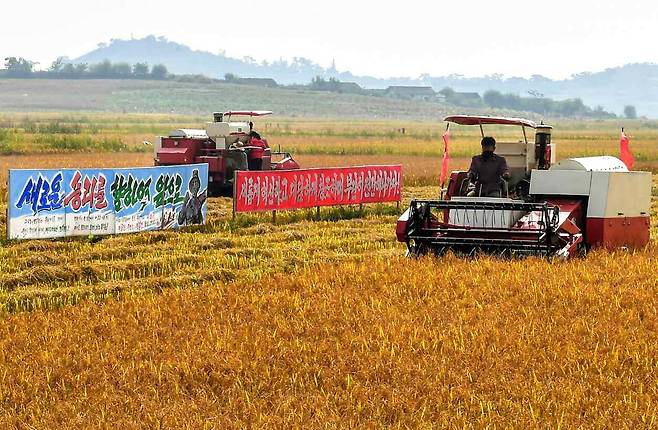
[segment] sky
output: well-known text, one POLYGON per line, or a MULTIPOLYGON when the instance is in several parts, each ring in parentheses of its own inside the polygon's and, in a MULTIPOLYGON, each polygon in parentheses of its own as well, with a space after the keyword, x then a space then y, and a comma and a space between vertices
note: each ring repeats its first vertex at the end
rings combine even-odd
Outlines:
POLYGON ((201 50, 237 57, 251 56, 258 61, 306 57, 326 67, 335 59, 338 70, 379 77, 461 74, 468 77, 495 74, 526 77, 539 74, 555 79, 586 71, 595 71, 635 62, 658 62, 658 2, 651 0, 614 1, 608 0, 495 1, 475 0, 454 2, 413 0, 391 2, 379 1, 334 0, 330 1, 242 0, 229 2, 218 0, 144 0, 35 0, 27 1, 3 0, 0 28, 0 57, 21 56, 40 63, 39 68, 46 68, 58 56, 77 57, 112 39, 140 38, 152 34, 201 50))

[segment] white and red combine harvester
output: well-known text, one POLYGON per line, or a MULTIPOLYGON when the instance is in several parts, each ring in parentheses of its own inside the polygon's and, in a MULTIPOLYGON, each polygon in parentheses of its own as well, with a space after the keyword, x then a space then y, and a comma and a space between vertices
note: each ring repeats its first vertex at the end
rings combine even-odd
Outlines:
POLYGON ((511 175, 506 187, 501 187, 501 197, 474 197, 466 171, 452 172, 442 198, 438 200, 412 200, 409 208, 398 220, 396 231, 397 239, 406 244, 410 255, 420 255, 430 252, 441 254, 449 250, 462 254, 482 252, 504 255, 534 255, 570 257, 593 248, 639 248, 649 243, 651 190, 651 172, 630 171, 619 159, 609 156, 564 159, 555 164, 555 144, 551 142, 551 127, 524 119, 464 115, 447 117, 445 121, 462 125, 478 125, 484 137, 483 125, 513 125, 522 127, 523 140, 515 142, 496 142, 496 153, 506 158, 511 175), (536 141, 528 142, 527 129, 534 129, 536 141))
MULTIPOLYGON (((271 115, 271 111, 246 111, 237 111, 217 112, 213 113, 213 121, 206 123, 205 129, 177 129, 170 132, 168 136, 162 136, 157 139, 154 150, 154 160, 156 166, 191 164, 196 163, 207 163, 209 172, 209 189, 212 195, 222 194, 230 195, 233 189, 234 171, 239 170, 248 170, 248 158, 250 152, 257 148, 250 146, 250 134, 254 129, 253 119, 271 115), (244 119, 235 121, 235 117, 244 119)), ((262 139, 267 146, 262 157, 261 170, 291 170, 300 168, 299 164, 295 161, 289 153, 271 151, 266 139, 262 139)))

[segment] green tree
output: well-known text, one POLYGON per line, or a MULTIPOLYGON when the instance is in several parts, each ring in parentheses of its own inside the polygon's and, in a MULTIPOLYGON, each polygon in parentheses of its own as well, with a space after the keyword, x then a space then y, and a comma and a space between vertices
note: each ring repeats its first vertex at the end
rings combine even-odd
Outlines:
POLYGON ((239 78, 238 76, 232 73, 226 73, 224 76, 225 81, 230 82, 234 82, 238 80, 239 78))
POLYGON ((575 116, 582 115, 588 112, 588 108, 584 104, 581 99, 577 98, 572 99, 567 99, 559 102, 559 113, 565 116, 575 116))
POLYGON ((112 73, 111 73, 113 77, 122 78, 126 78, 131 77, 132 73, 132 68, 130 64, 122 62, 112 64, 112 73))
POLYGON ((505 97, 503 94, 498 91, 494 90, 488 90, 483 94, 483 99, 486 105, 490 107, 495 107, 497 108, 504 107, 505 97))
POLYGON ((33 67, 38 63, 27 60, 21 57, 20 58, 14 57, 6 57, 5 60, 5 67, 7 71, 10 75, 21 76, 25 76, 30 75, 33 71, 33 67))
POLYGON ((74 74, 77 76, 81 76, 87 73, 89 68, 87 63, 79 63, 74 66, 74 74))
POLYGON ((132 67, 132 75, 138 78, 144 78, 148 77, 149 71, 149 67, 147 63, 135 63, 132 67))
POLYGON ((154 79, 164 79, 167 77, 168 73, 167 67, 161 64, 157 64, 152 67, 151 72, 151 77, 154 79))
POLYGON ((57 73, 62 76, 71 77, 75 75, 75 67, 74 65, 70 63, 65 63, 60 69, 57 73))
POLYGON ((631 105, 626 105, 624 108, 624 116, 628 119, 635 119, 637 118, 637 114, 635 106, 631 105))
POLYGON ((106 78, 112 76, 112 63, 107 59, 103 61, 103 62, 91 65, 89 68, 91 73, 96 77, 106 78))
POLYGON ((52 72, 56 73, 60 72, 64 64, 64 57, 58 57, 51 65, 49 69, 50 72, 52 72))
POLYGON ((327 84, 327 82, 323 77, 319 76, 315 76, 311 81, 310 88, 314 90, 326 90, 327 84))

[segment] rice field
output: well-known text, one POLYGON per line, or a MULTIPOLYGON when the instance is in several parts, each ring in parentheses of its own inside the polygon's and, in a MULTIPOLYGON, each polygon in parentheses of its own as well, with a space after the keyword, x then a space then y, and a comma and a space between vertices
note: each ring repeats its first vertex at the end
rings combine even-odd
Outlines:
MULTIPOLYGON (((205 118, 162 115, 0 114, 0 269, 0 428, 340 428, 344 427, 445 428, 515 427, 520 428, 650 428, 658 426, 656 325, 658 321, 658 176, 654 176, 652 243, 645 249, 629 252, 598 251, 570 261, 439 258, 405 259, 403 246, 394 241, 394 223, 401 210, 392 205, 322 209, 319 221, 314 211, 282 212, 274 225, 268 215, 243 215, 232 221, 230 199, 211 198, 207 225, 182 230, 68 240, 11 242, 6 240, 6 169, 41 167, 126 167, 152 164, 151 147, 142 143, 172 128, 199 126, 205 118), (67 139, 90 139, 79 148, 59 144, 67 139)), ((260 129, 272 145, 291 151, 304 167, 400 162, 404 171, 404 206, 411 198, 437 195, 442 124, 284 119, 265 123, 260 129)), ((617 153, 619 123, 554 123, 558 157, 617 153)), ((641 121, 625 125, 640 168, 658 172, 658 127, 641 121)), ((479 130, 454 129, 452 168, 466 167, 469 156, 477 151, 479 130)))

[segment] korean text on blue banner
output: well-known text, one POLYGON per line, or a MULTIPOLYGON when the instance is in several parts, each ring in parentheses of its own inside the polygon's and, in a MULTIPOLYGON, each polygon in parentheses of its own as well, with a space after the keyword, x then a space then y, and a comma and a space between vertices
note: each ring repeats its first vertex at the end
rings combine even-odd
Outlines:
POLYGON ((89 235, 104 235, 177 228, 184 226, 205 223, 207 214, 207 197, 208 167, 206 163, 189 165, 118 169, 89 169, 9 170, 8 239, 34 239, 89 235))

